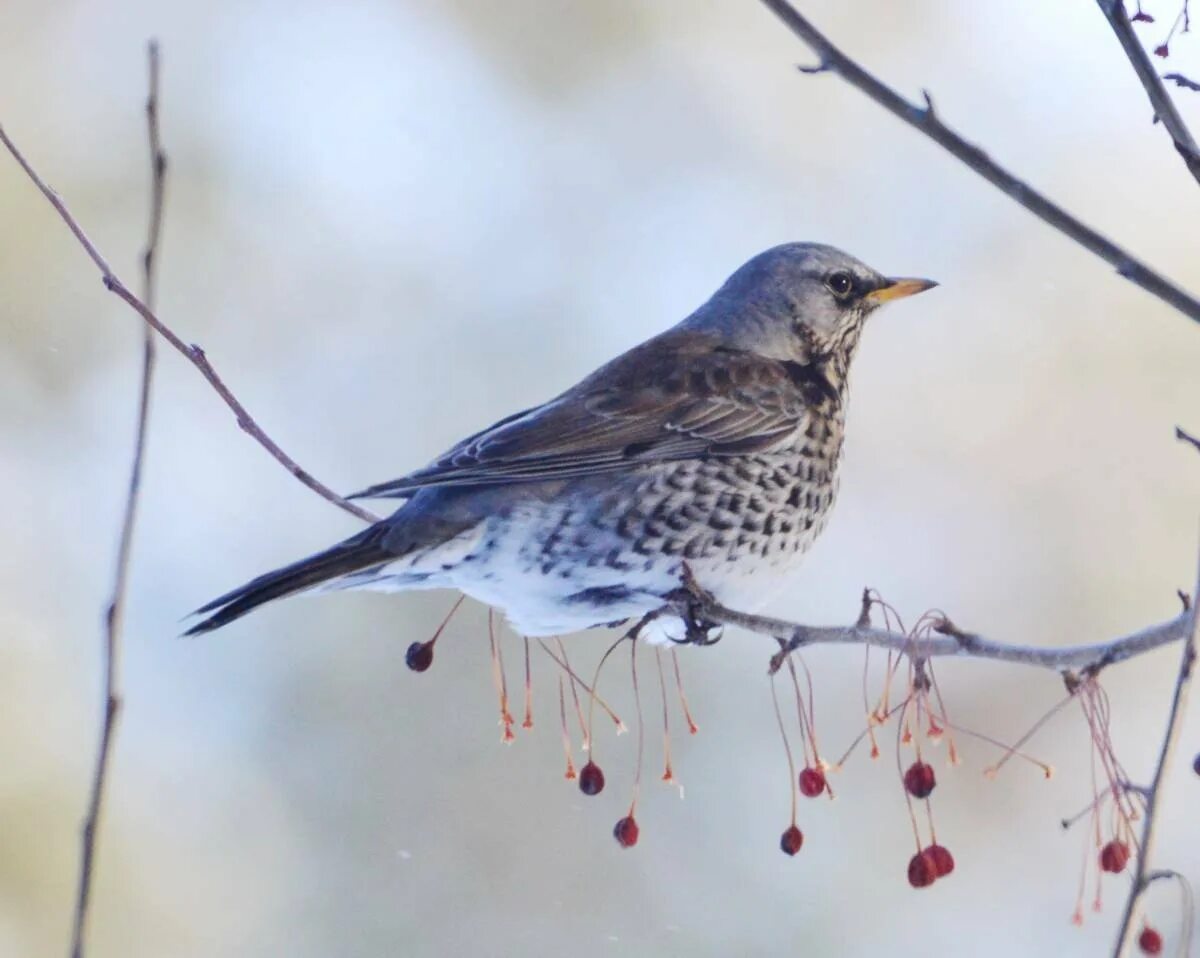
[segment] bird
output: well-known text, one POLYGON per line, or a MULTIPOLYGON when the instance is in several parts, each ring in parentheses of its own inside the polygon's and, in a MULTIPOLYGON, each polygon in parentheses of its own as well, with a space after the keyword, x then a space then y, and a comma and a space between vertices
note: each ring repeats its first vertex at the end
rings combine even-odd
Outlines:
POLYGON ((832 246, 792 241, 757 254, 734 272, 710 298, 681 322, 613 359, 561 394, 469 436, 424 467, 349 497, 402 500, 394 513, 329 548, 256 578, 195 610, 202 618, 184 634, 197 635, 225 626, 269 601, 299 593, 351 589, 394 591, 452 588, 503 612, 514 630, 528 637, 556 636, 653 617, 642 637, 656 643, 716 640, 719 624, 689 622, 682 612, 661 612, 686 577, 726 607, 752 612, 778 590, 825 527, 836 497, 845 428, 849 372, 866 320, 880 305, 936 287, 930 279, 888 277, 832 246))

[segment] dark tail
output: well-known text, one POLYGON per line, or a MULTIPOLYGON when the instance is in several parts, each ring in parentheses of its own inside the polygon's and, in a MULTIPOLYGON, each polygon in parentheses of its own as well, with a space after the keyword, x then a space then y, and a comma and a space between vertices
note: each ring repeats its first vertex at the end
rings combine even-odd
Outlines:
POLYGON ((258 577, 246 584, 217 598, 196 610, 195 615, 213 613, 186 631, 184 636, 194 636, 217 629, 241 617, 266 602, 302 591, 332 579, 394 559, 396 555, 382 547, 382 528, 375 526, 324 551, 258 577))

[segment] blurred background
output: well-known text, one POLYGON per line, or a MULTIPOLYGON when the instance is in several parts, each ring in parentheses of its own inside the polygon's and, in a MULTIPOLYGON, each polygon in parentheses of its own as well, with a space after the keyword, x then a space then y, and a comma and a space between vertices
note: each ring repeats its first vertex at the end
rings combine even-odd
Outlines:
MULTIPOLYGON (((164 45, 163 131, 171 162, 159 312, 186 340, 199 342, 254 416, 301 464, 342 492, 404 473, 490 421, 556 393, 611 356, 682 318, 753 252, 796 238, 836 243, 885 272, 934 276, 943 287, 872 322, 857 362, 840 502, 829 530, 772 611, 816 624, 852 620, 863 585, 875 587, 910 620, 932 606, 993 637, 1053 645, 1105 639, 1172 616, 1195 577, 1200 461, 1171 437, 1176 422, 1200 430, 1200 330, 1055 233, 837 79, 796 74, 807 53, 765 10, 752 2, 214 2, 7 0, 0 11, 0 119, 132 287, 146 220, 145 40, 164 45)), ((121 676, 125 698, 99 848, 91 937, 93 955, 694 955, 1095 954, 1108 948, 1128 883, 1108 878, 1103 911, 1077 930, 1069 922, 1089 836, 1058 824, 1090 799, 1086 726, 1072 707, 1029 746, 1059 771, 1052 781, 1017 763, 986 782, 995 749, 965 740, 957 770, 938 755, 937 833, 959 861, 955 876, 917 893, 904 880, 913 841, 889 744, 878 763, 860 752, 834 780, 837 801, 801 801, 802 853, 789 860, 777 848, 789 815, 787 769, 764 676, 769 642, 732 631, 717 647, 680 654, 699 734, 687 737, 673 703, 675 769, 687 795, 658 783, 657 681, 643 670, 649 732, 639 847, 619 850, 610 829, 627 808, 637 741, 599 725, 597 745, 609 788, 592 800, 564 781, 554 663, 535 653, 534 730, 500 745, 484 609, 466 604, 424 676, 405 669, 404 648, 432 633, 454 596, 349 594, 288 600, 203 640, 179 641, 181 616, 216 594, 355 530, 354 521, 301 487, 244 434, 190 365, 161 353, 121 676)), ((132 436, 141 330, 8 156, 0 158, 0 537, 0 955, 64 953, 100 708, 101 632, 132 436)), ((913 97, 928 87, 948 123, 1190 290, 1200 292, 1199 198, 1094 4, 808 1, 802 8, 863 63, 913 97)), ((937 666, 954 721, 1011 742, 1063 693, 1054 675, 971 661, 937 666)), ((1172 648, 1106 673, 1117 751, 1135 778, 1147 777, 1158 748, 1178 652, 1172 648)), ((861 649, 812 651, 821 745, 835 757, 861 728, 861 649)), ((1165 807, 1158 864, 1200 878, 1191 756, 1200 746, 1200 711, 1192 714, 1165 807)), ((1182 921, 1177 895, 1163 887, 1150 896, 1151 918, 1172 941, 1182 921)), ((625 663, 606 673, 601 688, 633 725, 625 663)), ((568 639, 573 662, 589 675, 606 640, 592 634, 568 639)), ((1200 74, 1198 41, 1178 36, 1167 67, 1200 74)), ((1178 4, 1148 0, 1150 45, 1165 35, 1178 4)), ((504 634, 508 681, 520 708, 521 640, 504 634)), ((1200 97, 1179 91, 1180 107, 1200 129, 1200 97)))

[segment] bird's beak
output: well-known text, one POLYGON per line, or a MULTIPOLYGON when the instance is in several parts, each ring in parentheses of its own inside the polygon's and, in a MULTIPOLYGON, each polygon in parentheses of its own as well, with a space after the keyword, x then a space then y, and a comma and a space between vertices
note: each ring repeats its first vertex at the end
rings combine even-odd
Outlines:
POLYGON ((938 283, 929 279, 915 278, 888 278, 888 284, 867 294, 864 298, 876 305, 911 296, 935 287, 938 283))

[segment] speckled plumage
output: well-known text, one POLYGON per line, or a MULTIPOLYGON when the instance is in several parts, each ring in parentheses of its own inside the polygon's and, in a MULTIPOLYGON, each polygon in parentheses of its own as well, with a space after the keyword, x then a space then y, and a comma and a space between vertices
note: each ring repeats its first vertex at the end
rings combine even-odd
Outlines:
MULTIPOLYGON (((779 585, 823 528, 835 498, 845 419, 847 376, 865 317, 880 303, 930 287, 928 280, 889 280, 838 250, 813 244, 788 244, 758 255, 735 273, 708 302, 680 324, 612 361, 560 396, 470 437, 425 468, 359 494, 407 500, 392 516, 331 549, 256 579, 199 610, 213 613, 190 632, 214 629, 281 595, 315 589, 372 588, 381 590, 452 587, 504 610, 517 632, 552 636, 635 617, 660 606, 664 595, 679 586, 685 561, 700 585, 727 604, 750 609, 779 585)), ((657 619, 653 637, 683 639, 683 622, 657 619)))

